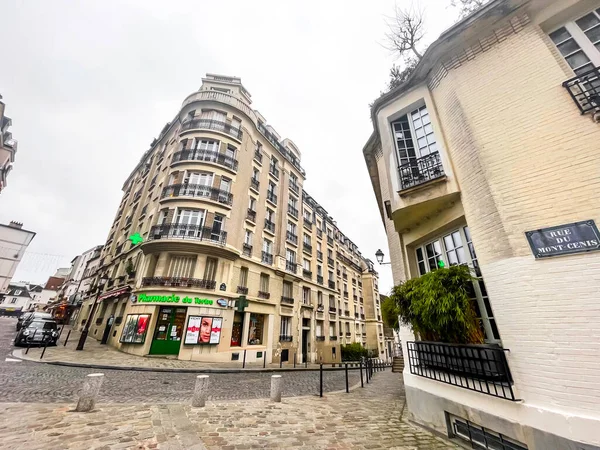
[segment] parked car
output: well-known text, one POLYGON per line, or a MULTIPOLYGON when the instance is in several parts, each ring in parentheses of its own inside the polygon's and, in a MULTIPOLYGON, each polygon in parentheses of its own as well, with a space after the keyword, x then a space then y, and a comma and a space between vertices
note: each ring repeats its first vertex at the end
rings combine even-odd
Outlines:
POLYGON ((30 322, 35 319, 48 320, 53 320, 53 316, 49 313, 37 312, 31 312, 23 314, 17 321, 17 326, 16 330, 18 331, 25 326, 30 322))
POLYGON ((25 345, 29 342, 33 344, 38 344, 40 345, 47 341, 49 345, 56 345, 59 333, 56 321, 52 319, 50 320, 46 320, 35 318, 35 319, 23 325, 17 334, 14 340, 14 346, 20 346, 25 345))

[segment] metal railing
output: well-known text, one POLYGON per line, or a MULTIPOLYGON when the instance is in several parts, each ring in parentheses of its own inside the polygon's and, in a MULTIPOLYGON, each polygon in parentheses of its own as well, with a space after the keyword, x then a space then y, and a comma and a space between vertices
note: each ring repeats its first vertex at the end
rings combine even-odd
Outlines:
POLYGON ((305 242, 303 244, 303 251, 309 254, 312 254, 312 245, 305 242))
POLYGON ((334 315, 337 311, 337 308, 334 306, 329 306, 329 311, 330 313, 334 313, 334 315))
POLYGON ((262 164, 263 155, 261 151, 259 149, 255 149, 254 158, 259 164, 262 164))
POLYGON ((334 266, 334 262, 333 258, 328 257, 327 260, 327 262, 328 266, 334 267, 332 266, 334 266))
POLYGON ((276 232, 275 231, 275 223, 266 219, 265 220, 265 224, 264 228, 272 233, 276 232))
POLYGON ((401 190, 416 186, 441 177, 445 176, 444 171, 438 151, 428 155, 412 160, 407 163, 403 164, 398 167, 401 185, 401 190))
POLYGON ((278 168, 272 165, 271 165, 269 169, 269 173, 273 175, 274 177, 278 179, 280 174, 280 172, 278 168))
POLYGON ((248 287, 244 286, 238 286, 237 289, 237 293, 244 294, 244 295, 248 294, 248 287))
POLYGON ((500 398, 517 401, 512 385, 512 378, 505 355, 506 349, 483 345, 461 345, 419 341, 407 341, 409 365, 411 373, 420 376, 452 385, 500 398))
POLYGON ((258 291, 258 297, 264 299, 269 299, 270 297, 270 293, 268 292, 262 291, 258 291))
POLYGON ((288 335, 280 335, 279 337, 279 341, 282 342, 292 342, 293 338, 292 336, 288 335))
POLYGON ((596 67, 566 81, 562 84, 567 90, 571 97, 578 107, 582 115, 583 114, 600 109, 600 67, 596 67))
POLYGON ((142 280, 142 286, 165 286, 188 287, 193 287, 211 290, 216 289, 216 281, 214 280, 180 277, 144 277, 142 280))
POLYGON ((289 272, 296 273, 297 271, 297 263, 287 260, 286 261, 286 270, 291 271, 289 272))
POLYGON ((319 284, 323 284, 323 276, 319 275, 317 275, 317 283, 319 284))
POLYGON ((327 236, 327 244, 331 246, 333 246, 333 238, 329 236, 327 236))
POLYGON ((303 224, 304 222, 304 226, 310 229, 312 229, 313 224, 311 220, 304 217, 303 224))
POLYGON ((253 177, 251 177, 250 180, 250 187, 258 192, 260 184, 259 180, 253 177))
POLYGON ((251 220, 249 221, 255 222, 256 220, 256 211, 251 209, 248 209, 246 219, 251 220))
POLYGON ((173 239, 187 239, 207 241, 221 245, 225 245, 227 236, 227 232, 223 231, 215 230, 209 227, 203 227, 196 225, 178 224, 154 225, 150 230, 148 240, 155 240, 164 238, 173 239))
POLYGON ((252 256, 252 254, 253 246, 249 244, 244 243, 242 247, 243 249, 243 254, 246 256, 252 256))
POLYGON ((295 298, 291 297, 282 296, 281 299, 281 303, 290 304, 294 305, 294 299, 295 298))
POLYGON ((323 257, 323 255, 322 251, 317 250, 317 259, 322 261, 323 257))
POLYGON ((209 119, 193 119, 187 121, 183 123, 181 127, 181 131, 184 131, 194 129, 207 129, 211 130, 218 131, 228 134, 239 140, 242 140, 243 133, 242 133, 241 129, 230 124, 225 122, 209 119))
POLYGON ((277 204, 277 196, 275 193, 271 191, 267 191, 267 200, 274 204, 277 204))
POLYGON ((268 253, 263 251, 262 254, 262 262, 268 264, 272 265, 273 263, 273 254, 268 253))
POLYGON ((172 162, 191 161, 201 161, 213 163, 226 167, 236 172, 238 168, 238 161, 231 157, 221 153, 213 151, 208 151, 192 149, 182 150, 174 153, 172 162))
POLYGON ((233 199, 233 194, 227 191, 205 185, 197 184, 187 184, 175 184, 164 187, 160 198, 177 197, 182 197, 180 196, 199 198, 203 198, 231 206, 233 199))
POLYGON ((333 281, 329 280, 328 283, 328 287, 331 289, 335 289, 335 281, 333 281))
POLYGON ((294 207, 289 204, 288 205, 288 213, 293 217, 297 219, 298 217, 298 209, 294 207))
POLYGON ((291 182, 290 181, 289 186, 290 190, 297 194, 299 194, 299 187, 298 185, 291 182))
POLYGON ((307 278, 312 278, 312 271, 304 269, 303 270, 303 276, 307 278))
POLYGON ((286 234, 286 239, 290 242, 296 245, 297 245, 298 240, 298 236, 289 231, 287 231, 286 234))

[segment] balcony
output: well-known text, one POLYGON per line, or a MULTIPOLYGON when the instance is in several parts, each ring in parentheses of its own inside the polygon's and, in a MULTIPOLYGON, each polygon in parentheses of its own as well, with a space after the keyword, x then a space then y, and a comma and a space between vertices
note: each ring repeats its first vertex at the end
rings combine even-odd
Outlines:
POLYGON ((323 255, 322 251, 317 250, 317 259, 320 261, 324 260, 323 259, 323 255))
POLYGON ((362 288, 362 283, 359 279, 358 284, 359 288, 362 288))
POLYGON ((290 182, 289 185, 290 190, 296 194, 298 195, 299 193, 299 186, 297 184, 290 182))
POLYGON ((286 237, 287 241, 288 241, 294 245, 297 245, 298 240, 298 236, 289 231, 286 232, 286 237))
POLYGON ((235 127, 228 123, 220 121, 208 119, 194 119, 186 121, 182 124, 180 132, 195 129, 205 129, 222 132, 223 133, 228 134, 236 139, 241 141, 243 134, 240 128, 235 127))
POLYGON ((296 263, 292 261, 286 260, 286 270, 295 274, 297 273, 297 263, 296 263))
POLYGON ((337 308, 334 306, 329 306, 329 312, 333 314, 336 314, 337 312, 337 308))
POLYGON ((409 365, 411 374, 420 376, 484 394, 517 402, 512 386, 512 377, 507 364, 505 349, 486 345, 461 345, 419 341, 407 342, 409 365))
POLYGON ((327 244, 331 246, 333 246, 334 242, 333 243, 333 238, 329 236, 327 236, 327 244))
POLYGON ((311 279, 312 277, 312 271, 305 269, 303 269, 303 276, 306 278, 311 279))
POLYGON ((348 291, 344 291, 343 294, 344 298, 348 298, 348 291))
POLYGON ((351 337, 351 332, 350 331, 346 331, 345 335, 347 336, 345 337, 351 337))
POLYGON ((328 267, 329 266, 334 267, 334 262, 333 258, 328 257, 327 260, 328 267))
POLYGON ((246 220, 248 220, 254 223, 256 222, 256 211, 251 209, 248 209, 247 212, 246 220))
POLYGON ((191 287, 212 290, 216 289, 216 281, 214 280, 190 278, 178 277, 144 277, 142 280, 142 286, 163 286, 167 287, 171 286, 180 287, 191 287))
POLYGON ((309 229, 312 229, 313 224, 311 220, 305 217, 304 218, 303 222, 305 227, 309 229))
POLYGON ((360 317, 363 321, 365 318, 365 314, 361 313, 360 316, 360 317))
POLYGON ((358 319, 359 315, 359 314, 355 312, 354 315, 355 319, 358 319))
POLYGON ((297 219, 298 217, 298 212, 297 208, 293 207, 292 205, 288 204, 288 214, 297 219))
POLYGON ((275 166, 271 165, 269 169, 269 173, 277 179, 279 179, 280 173, 279 169, 275 166))
POLYGON ((312 245, 305 242, 303 244, 303 250, 304 252, 312 255, 312 245))
POLYGON ((280 335, 279 337, 279 341, 282 342, 292 342, 293 338, 292 336, 286 335, 280 335))
POLYGON ((260 165, 262 165, 263 155, 261 151, 257 148, 254 153, 254 160, 260 165))
POLYGON ((350 311, 348 310, 344 310, 344 316, 349 317, 350 317, 350 311))
POLYGON ((270 293, 265 291, 258 291, 258 297, 264 299, 270 299, 270 293))
POLYGON ((267 200, 273 204, 276 205, 277 203, 277 196, 274 192, 270 191, 267 191, 267 200))
POLYGON ((259 180, 253 177, 251 177, 250 180, 250 188, 257 192, 259 191, 259 188, 260 184, 259 180))
POLYGON ((244 294, 242 295, 247 295, 248 293, 248 287, 242 286, 238 286, 237 289, 237 293, 244 294))
POLYGON ((316 336, 316 341, 325 341, 325 336, 316 336))
POLYGON ((188 150, 182 150, 174 153, 172 163, 191 161, 201 161, 216 164, 236 172, 238 168, 238 161, 235 159, 224 154, 213 151, 207 151, 190 149, 188 150))
POLYGON ((319 284, 323 284, 323 276, 321 275, 317 275, 317 283, 319 284))
POLYGON ((357 295, 353 295, 353 301, 356 302, 358 301, 358 299, 357 295))
POLYGON ((347 280, 348 276, 347 278, 347 273, 343 273, 342 277, 343 277, 344 280, 347 280))
POLYGON ((328 287, 331 289, 335 289, 335 281, 329 280, 328 283, 328 287))
POLYGON ((243 255, 250 257, 252 256, 252 254, 253 246, 249 244, 245 243, 244 243, 242 247, 243 247, 243 255))
POLYGON ((435 152, 425 156, 412 160, 407 163, 400 165, 398 169, 400 176, 400 190, 408 189, 428 182, 445 176, 439 153, 435 152))
POLYGON ((596 67, 564 82, 562 87, 565 87, 580 111, 581 114, 600 110, 600 67, 596 67))
POLYGON ((337 341, 337 336, 330 336, 329 339, 331 341, 337 341))
POLYGON ((291 305, 295 304, 294 303, 294 299, 295 298, 291 297, 282 296, 281 299, 281 303, 291 305))
POLYGON ((325 312, 324 311, 324 306, 323 304, 319 304, 316 311, 319 313, 325 312))
POLYGON ((268 231, 274 234, 275 232, 275 223, 266 219, 265 218, 265 223, 264 227, 266 231, 268 231))
POLYGON ((262 251, 262 262, 267 264, 272 265, 273 263, 273 254, 262 251))
POLYGON ((206 241, 221 245, 225 245, 227 236, 227 232, 214 229, 210 227, 202 227, 197 225, 177 224, 154 225, 150 230, 148 240, 169 239, 184 239, 206 241))
POLYGON ((230 192, 209 186, 197 184, 182 184, 176 184, 167 186, 163 189, 161 199, 177 197, 188 197, 211 200, 228 206, 232 206, 233 196, 230 192))

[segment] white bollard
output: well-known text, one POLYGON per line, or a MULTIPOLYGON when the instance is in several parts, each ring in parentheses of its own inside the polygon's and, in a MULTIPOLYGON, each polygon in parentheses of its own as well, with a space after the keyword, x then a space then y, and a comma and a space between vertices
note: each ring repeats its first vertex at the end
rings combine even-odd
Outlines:
POLYGON ((198 375, 196 379, 195 387, 192 402, 192 407, 204 407, 206 400, 208 391, 209 377, 208 375, 198 375))
POLYGON ((96 373, 94 374, 90 374, 86 377, 81 394, 80 394, 76 408, 76 411, 81 412, 88 412, 93 410, 95 405, 98 394, 104 378, 104 374, 100 373, 96 373))
POLYGON ((273 375, 271 378, 271 385, 270 400, 273 402, 281 402, 282 388, 282 375, 273 375))

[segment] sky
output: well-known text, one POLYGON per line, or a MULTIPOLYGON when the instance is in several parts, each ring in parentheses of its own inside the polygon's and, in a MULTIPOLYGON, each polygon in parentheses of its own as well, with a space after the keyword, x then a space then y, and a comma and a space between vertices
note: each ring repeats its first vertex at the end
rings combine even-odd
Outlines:
MULTIPOLYGON (((398 60, 385 46, 386 19, 394 15, 395 0, 343 1, 338 0, 318 1, 137 1, 3 0, 0 6, 0 42, 4 42, 0 76, 0 94, 13 121, 12 134, 19 143, 13 170, 9 175, 7 188, 0 195, 0 224, 15 220, 37 234, 12 280, 44 283, 57 267, 68 267, 72 258, 95 245, 104 244, 122 195, 121 186, 164 125, 176 115, 185 97, 198 89, 206 72, 240 77, 252 95, 253 105, 282 136, 291 139, 302 151, 302 165, 308 174, 304 187, 333 217, 342 231, 357 244, 363 255, 374 261, 377 248, 389 254, 385 233, 361 150, 372 132, 369 105, 385 89, 390 66, 398 60)), ((430 42, 456 21, 458 12, 449 6, 449 0, 427 0, 424 10, 428 29, 425 41, 430 42)), ((381 293, 393 287, 390 266, 378 266, 381 293)), ((398 6, 409 6, 398 0, 398 6)))

